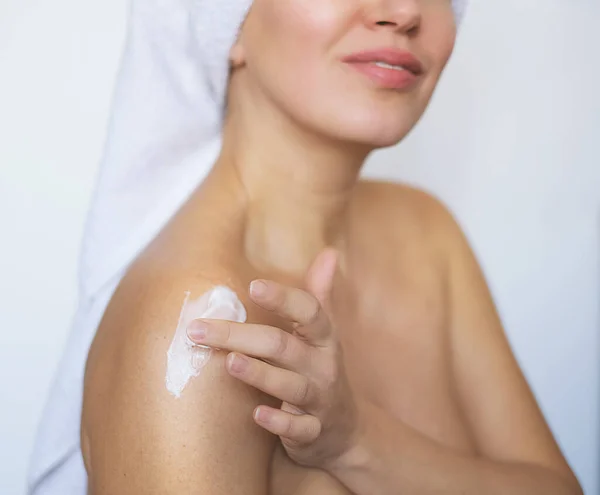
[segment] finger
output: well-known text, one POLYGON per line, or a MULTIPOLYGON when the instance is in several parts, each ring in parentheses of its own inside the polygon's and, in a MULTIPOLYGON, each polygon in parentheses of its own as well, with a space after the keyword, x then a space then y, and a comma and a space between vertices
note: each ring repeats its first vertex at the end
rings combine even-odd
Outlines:
POLYGON ((321 432, 321 423, 319 419, 314 416, 306 414, 297 415, 267 406, 261 405, 255 409, 253 417, 256 423, 263 428, 272 433, 281 437, 286 440, 300 445, 313 443, 318 438, 321 432))
POLYGON ((285 370, 256 359, 237 353, 232 353, 227 356, 226 364, 227 370, 231 375, 249 385, 262 391, 271 396, 299 407, 306 407, 311 403, 314 396, 314 392, 310 382, 307 378, 295 372, 285 370))
POLYGON ((259 279, 253 281, 250 285, 250 297, 255 303, 264 309, 272 312, 285 319, 296 323, 301 326, 308 325, 315 321, 320 307, 318 300, 312 295, 301 289, 286 286, 273 281, 267 280, 259 279))
POLYGON ((307 272, 306 281, 307 287, 310 293, 314 295, 321 305, 326 308, 329 302, 331 292, 332 288, 334 275, 337 267, 339 254, 334 248, 325 248, 315 259, 307 272))
POLYGON ((308 354, 310 347, 300 339, 278 328, 266 325, 244 323, 240 323, 224 320, 197 319, 192 321, 188 327, 188 336, 192 342, 197 344, 240 353, 267 360, 287 369, 302 372, 305 364, 308 360, 308 354))

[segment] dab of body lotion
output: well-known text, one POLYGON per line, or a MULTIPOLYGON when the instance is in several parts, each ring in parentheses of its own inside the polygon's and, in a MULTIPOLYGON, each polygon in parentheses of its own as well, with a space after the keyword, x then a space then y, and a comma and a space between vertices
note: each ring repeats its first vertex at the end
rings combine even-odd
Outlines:
POLYGON ((187 336, 187 327, 191 321, 198 318, 219 319, 234 321, 242 323, 246 321, 247 315, 245 308, 235 293, 226 286, 216 286, 195 300, 189 301, 191 292, 186 292, 185 298, 174 337, 167 352, 167 368, 165 382, 167 390, 178 399, 190 379, 197 376, 210 358, 212 351, 209 347, 201 346, 193 343, 187 336))

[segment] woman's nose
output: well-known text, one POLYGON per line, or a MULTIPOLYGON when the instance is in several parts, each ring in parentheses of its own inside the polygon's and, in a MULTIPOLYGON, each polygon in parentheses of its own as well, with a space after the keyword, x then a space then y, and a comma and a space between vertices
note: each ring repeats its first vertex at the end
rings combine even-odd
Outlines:
POLYGON ((389 29, 405 33, 415 31, 420 26, 422 13, 421 11, 420 0, 366 0, 364 3, 366 21, 371 29, 389 29))

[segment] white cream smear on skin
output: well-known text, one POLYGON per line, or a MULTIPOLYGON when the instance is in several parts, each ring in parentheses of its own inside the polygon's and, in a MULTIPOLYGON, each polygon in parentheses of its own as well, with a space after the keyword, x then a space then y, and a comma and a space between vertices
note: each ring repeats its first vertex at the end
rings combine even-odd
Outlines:
POLYGON ((192 377, 197 377, 210 358, 213 349, 193 343, 187 335, 187 327, 195 319, 200 318, 229 320, 244 323, 247 317, 246 309, 233 291, 225 286, 216 286, 202 295, 197 299, 190 301, 191 292, 186 292, 183 306, 180 315, 175 334, 167 353, 167 368, 165 382, 167 390, 177 398, 180 398, 182 391, 192 377))

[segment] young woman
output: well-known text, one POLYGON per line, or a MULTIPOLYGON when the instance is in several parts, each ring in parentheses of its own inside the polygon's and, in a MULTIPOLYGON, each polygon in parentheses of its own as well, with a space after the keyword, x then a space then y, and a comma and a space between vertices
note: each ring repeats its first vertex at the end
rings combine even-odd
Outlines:
POLYGON ((561 453, 512 354, 480 268, 459 226, 444 206, 430 195, 403 185, 358 179, 361 168, 371 151, 397 144, 414 127, 426 108, 454 46, 456 31, 455 5, 448 0, 255 0, 229 53, 230 71, 222 149, 211 171, 176 214, 128 268, 106 308, 87 361, 81 435, 89 492, 94 495, 147 494, 265 495, 340 494, 514 494, 578 495, 582 491, 561 453), (248 313, 243 324, 221 319, 196 320, 188 326, 189 338, 213 349, 207 362, 176 399, 165 386, 167 355, 187 291, 194 299, 223 284, 235 293, 248 313))

